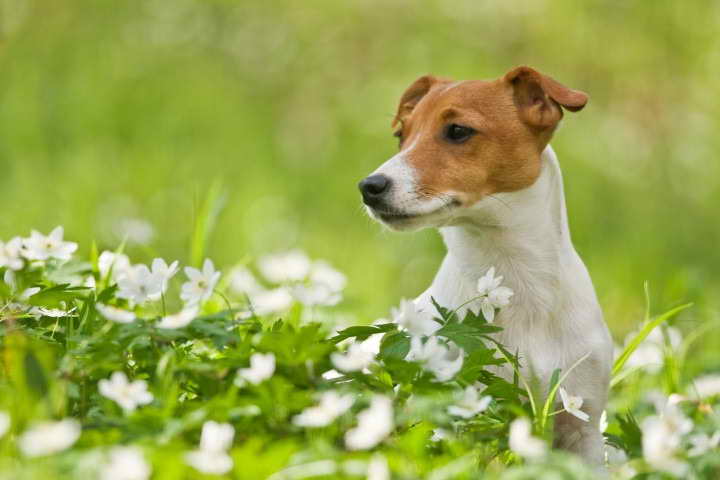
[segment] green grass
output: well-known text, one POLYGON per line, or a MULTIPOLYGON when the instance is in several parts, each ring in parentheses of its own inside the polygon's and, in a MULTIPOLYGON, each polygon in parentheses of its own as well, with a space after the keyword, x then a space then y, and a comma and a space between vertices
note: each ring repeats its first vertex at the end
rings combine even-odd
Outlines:
MULTIPOLYGON (((299 248, 338 267, 349 277, 344 301, 330 312, 312 311, 314 320, 366 325, 387 314, 401 297, 413 298, 430 283, 444 252, 437 233, 389 234, 368 219, 361 209, 356 183, 396 151, 389 125, 400 93, 418 76, 429 73, 461 79, 497 77, 518 64, 527 64, 591 95, 588 107, 578 114, 567 114, 552 143, 562 164, 573 241, 590 271, 613 336, 627 354, 618 357, 610 402, 610 435, 637 458, 637 439, 626 411, 641 419, 653 413, 646 393, 658 389, 665 394, 685 391, 696 376, 720 372, 718 216, 720 212, 719 105, 715 91, 720 69, 716 39, 720 18, 717 4, 708 0, 609 3, 604 1, 428 2, 361 0, 334 2, 195 0, 179 1, 0 0, 0 240, 64 224, 68 237, 80 241, 79 257, 95 263, 99 251, 121 249, 138 262, 161 256, 197 266, 208 255, 227 271, 236 264, 251 264, 264 253, 299 248), (658 374, 621 367, 654 325, 663 323, 662 368, 658 374), (146 244, 134 242, 120 222, 136 218, 151 224, 155 236, 146 244), (668 327, 679 328, 684 340, 677 349, 669 343, 668 327), (642 297, 646 281, 652 294, 652 312, 642 297)), ((64 370, 81 368, 65 355, 78 345, 46 343, 48 331, 64 332, 58 321, 43 326, 42 342, 27 334, 3 338, 3 348, 21 352, 3 374, 24 376, 25 351, 33 351, 48 380, 46 398, 36 404, 38 393, 11 390, 22 416, 52 417, 99 405, 88 401, 98 377, 82 380, 78 391, 62 378, 64 370)), ((80 450, 118 439, 144 422, 156 426, 172 418, 161 437, 168 444, 147 451, 167 472, 163 478, 180 478, 178 451, 197 441, 200 414, 186 418, 162 401, 150 415, 130 421, 114 412, 121 433, 83 433, 80 450)), ((308 440, 303 436, 278 441, 277 417, 256 438, 242 438, 232 450, 236 463, 248 465, 247 478, 263 478, 283 467, 308 440)), ((477 452, 462 442, 416 468, 439 471, 428 478, 453 478, 452 469, 477 461, 477 452)), ((426 438, 409 430, 401 436, 399 457, 387 457, 394 468, 425 452, 426 438)), ((65 326, 77 330, 77 342, 107 334, 88 306, 80 323, 65 326)), ((195 405, 203 412, 228 399, 212 387, 195 405)), ((143 372, 158 392, 168 387, 167 378, 146 365, 143 372)), ((251 345, 241 342, 233 346, 233 369, 246 360, 251 345)), ((701 420, 701 406, 685 413, 711 433, 718 420, 701 420)), ((72 451, 46 468, 66 470, 78 459, 72 451)), ((506 476, 509 459, 501 455, 487 467, 506 476)), ((0 453, 11 459, 13 442, 5 438, 0 453)), ((172 371, 179 359, 171 354, 162 362, 172 371)), ((561 469, 571 465, 553 458, 547 462, 561 469)), ((534 465, 526 465, 516 478, 532 474, 534 465)), ((177 296, 169 296, 167 309, 178 308, 177 296)), ((218 310, 227 310, 222 298, 213 298, 218 310)), ((103 364, 97 375, 110 373, 112 365, 103 364)))

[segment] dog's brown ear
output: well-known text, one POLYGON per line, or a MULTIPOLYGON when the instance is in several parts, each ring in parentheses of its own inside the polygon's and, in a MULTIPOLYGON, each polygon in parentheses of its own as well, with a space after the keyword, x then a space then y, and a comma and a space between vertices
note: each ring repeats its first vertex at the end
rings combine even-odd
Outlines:
POLYGON ((395 127, 398 123, 403 121, 405 117, 410 114, 415 107, 420 101, 429 91, 433 85, 439 81, 439 79, 431 75, 424 75, 419 78, 408 87, 402 96, 399 103, 397 112, 392 123, 392 127, 395 127))
POLYGON ((507 73, 503 79, 513 87, 515 103, 520 111, 523 118, 528 124, 541 128, 554 128, 562 117, 562 107, 573 112, 581 110, 586 104, 589 97, 583 92, 569 88, 550 77, 542 74, 534 69, 524 66, 520 66, 507 73))

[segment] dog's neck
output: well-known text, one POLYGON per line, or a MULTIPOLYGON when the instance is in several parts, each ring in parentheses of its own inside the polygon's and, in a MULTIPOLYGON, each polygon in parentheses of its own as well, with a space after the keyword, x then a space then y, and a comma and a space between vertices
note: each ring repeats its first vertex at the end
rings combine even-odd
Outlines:
POLYGON ((504 277, 503 283, 515 291, 513 304, 542 311, 552 311, 557 297, 552 293, 559 284, 564 259, 574 254, 568 227, 560 168, 554 152, 549 145, 542 154, 542 171, 536 182, 530 187, 521 191, 494 195, 486 198, 453 226, 444 227, 440 229, 448 250, 448 255, 436 280, 439 291, 455 290, 457 294, 445 298, 450 302, 463 302, 469 300, 474 293, 474 282, 492 266, 504 277))

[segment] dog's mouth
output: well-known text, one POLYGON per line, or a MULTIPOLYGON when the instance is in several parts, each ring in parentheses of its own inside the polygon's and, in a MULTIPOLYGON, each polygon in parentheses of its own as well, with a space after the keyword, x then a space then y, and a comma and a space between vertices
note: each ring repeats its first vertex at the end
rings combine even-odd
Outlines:
POLYGON ((452 202, 432 210, 424 212, 410 212, 384 208, 385 209, 368 207, 368 209, 375 218, 386 224, 390 225, 410 223, 416 220, 424 218, 436 216, 439 214, 445 214, 459 206, 459 202, 453 201, 452 202))

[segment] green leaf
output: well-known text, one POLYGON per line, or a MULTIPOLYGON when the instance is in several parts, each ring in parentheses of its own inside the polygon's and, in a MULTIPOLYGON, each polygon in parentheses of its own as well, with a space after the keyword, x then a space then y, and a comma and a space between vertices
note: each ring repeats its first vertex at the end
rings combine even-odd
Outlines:
POLYGON ((328 342, 336 344, 348 338, 356 338, 357 340, 362 341, 375 334, 389 332, 397 329, 397 324, 391 323, 387 323, 383 324, 370 326, 355 326, 344 329, 340 331, 333 337, 327 340, 328 342))
POLYGON ((24 357, 24 366, 26 383, 29 388, 40 396, 43 397, 48 393, 48 382, 43 367, 33 352, 28 351, 24 357))
POLYGON ((383 360, 401 360, 406 357, 410 349, 410 337, 404 332, 396 332, 392 333, 387 333, 383 338, 381 342, 380 349, 379 358, 383 360))
POLYGON ((442 336, 447 338, 455 343, 467 353, 471 353, 476 350, 488 348, 484 339, 487 334, 496 332, 502 330, 502 328, 489 324, 477 325, 472 325, 464 323, 451 322, 447 323, 435 333, 437 335, 442 336))
POLYGON ((621 354, 616 360, 612 370, 612 375, 613 377, 619 374, 622 368, 632 354, 646 338, 653 329, 671 318, 680 312, 692 306, 692 303, 688 303, 674 308, 646 322, 640 331, 630 342, 625 348, 621 354))

